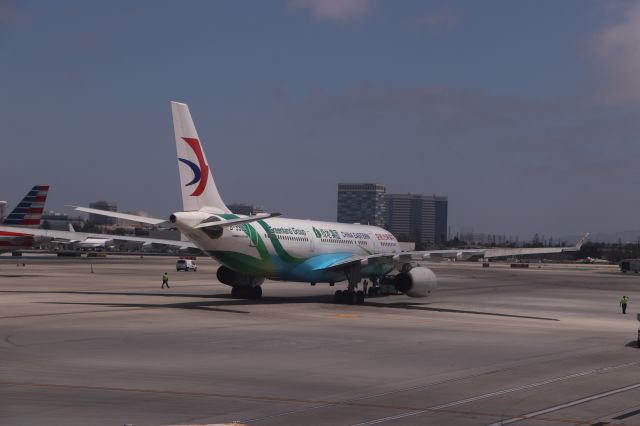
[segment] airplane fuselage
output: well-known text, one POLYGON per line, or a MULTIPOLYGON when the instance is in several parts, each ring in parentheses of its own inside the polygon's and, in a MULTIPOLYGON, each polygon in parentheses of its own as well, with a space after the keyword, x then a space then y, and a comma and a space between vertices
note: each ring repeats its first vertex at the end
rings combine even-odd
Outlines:
POLYGON ((29 249, 33 247, 34 239, 32 235, 10 232, 0 231, 0 253, 4 252, 17 250, 22 249, 29 249))
MULTIPOLYGON (((216 231, 193 228, 198 218, 190 220, 187 215, 185 219, 176 221, 177 227, 202 250, 232 270, 259 277, 302 282, 338 282, 346 279, 345 272, 338 270, 327 270, 326 267, 344 259, 354 256, 364 256, 382 253, 399 253, 400 249, 397 241, 393 235, 379 227, 355 224, 281 218, 272 218, 226 227, 216 231)), ((377 263, 361 268, 361 277, 381 276, 393 270, 393 265, 388 263, 377 263)), ((215 214, 222 220, 237 219, 245 216, 231 214, 215 214)))

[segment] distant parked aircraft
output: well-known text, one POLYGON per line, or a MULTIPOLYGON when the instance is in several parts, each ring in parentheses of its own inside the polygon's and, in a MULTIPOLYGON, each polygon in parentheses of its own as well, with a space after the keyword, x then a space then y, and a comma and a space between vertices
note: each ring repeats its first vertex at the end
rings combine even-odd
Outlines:
MULTIPOLYGON (((49 186, 41 185, 37 185, 32 188, 22 200, 4 220, 2 225, 7 225, 34 228, 38 228, 41 223, 41 219, 49 188, 49 186)), ((33 234, 17 231, 0 231, 0 252, 14 251, 33 247, 34 239, 33 234)))

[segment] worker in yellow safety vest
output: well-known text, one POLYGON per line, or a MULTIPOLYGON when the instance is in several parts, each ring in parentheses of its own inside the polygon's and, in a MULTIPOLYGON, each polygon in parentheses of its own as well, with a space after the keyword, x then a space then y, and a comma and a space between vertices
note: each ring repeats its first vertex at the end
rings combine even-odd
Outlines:
POLYGON ((626 312, 627 306, 630 300, 628 296, 624 295, 623 296, 620 302, 620 305, 622 309, 622 313, 625 314, 626 314, 626 312))
POLYGON ((163 289, 166 285, 167 288, 170 288, 168 282, 169 279, 168 274, 169 273, 165 272, 162 277, 162 287, 163 289))

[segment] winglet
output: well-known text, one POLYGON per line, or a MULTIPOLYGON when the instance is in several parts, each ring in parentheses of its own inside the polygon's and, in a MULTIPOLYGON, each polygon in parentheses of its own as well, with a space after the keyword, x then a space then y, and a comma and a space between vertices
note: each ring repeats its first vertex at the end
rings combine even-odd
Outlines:
POLYGON ((578 250, 580 250, 583 244, 587 241, 590 234, 591 233, 587 233, 576 243, 575 248, 578 250))

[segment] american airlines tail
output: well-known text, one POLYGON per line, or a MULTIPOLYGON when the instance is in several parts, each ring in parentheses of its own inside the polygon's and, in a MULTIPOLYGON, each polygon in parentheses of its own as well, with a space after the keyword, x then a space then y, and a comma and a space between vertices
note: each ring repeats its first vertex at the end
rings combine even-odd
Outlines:
POLYGON ((185 211, 204 210, 213 213, 231 213, 223 201, 216 186, 210 169, 187 105, 183 103, 171 102, 177 152, 183 207, 185 211))
POLYGON ((6 218, 3 223, 3 225, 8 225, 34 228, 38 228, 40 225, 42 215, 49 188, 49 185, 39 185, 33 187, 22 200, 6 218))

